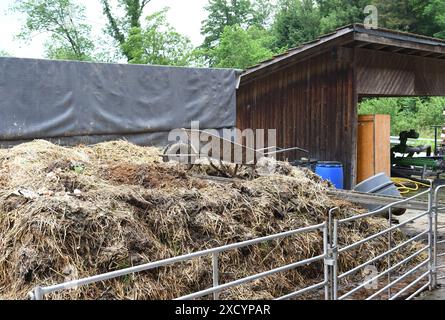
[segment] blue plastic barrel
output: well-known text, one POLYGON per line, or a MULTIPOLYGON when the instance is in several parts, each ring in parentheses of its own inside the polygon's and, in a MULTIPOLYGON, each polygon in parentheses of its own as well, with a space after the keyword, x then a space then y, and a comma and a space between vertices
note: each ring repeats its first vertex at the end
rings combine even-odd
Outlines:
POLYGON ((318 162, 316 168, 316 172, 314 172, 325 180, 329 180, 337 189, 344 189, 344 174, 343 167, 342 163, 329 161, 330 162, 318 162))

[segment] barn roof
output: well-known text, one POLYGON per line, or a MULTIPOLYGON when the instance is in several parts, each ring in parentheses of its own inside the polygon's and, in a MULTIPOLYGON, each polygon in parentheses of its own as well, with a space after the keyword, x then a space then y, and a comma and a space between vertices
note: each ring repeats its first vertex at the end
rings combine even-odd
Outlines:
POLYGON ((409 33, 380 28, 378 29, 367 29, 363 24, 355 24, 337 29, 335 32, 325 35, 311 42, 305 43, 298 47, 290 49, 283 53, 249 68, 244 71, 241 81, 251 80, 256 77, 282 68, 289 64, 296 62, 317 54, 330 50, 334 47, 356 47, 380 51, 440 59, 445 59, 445 40, 409 33))

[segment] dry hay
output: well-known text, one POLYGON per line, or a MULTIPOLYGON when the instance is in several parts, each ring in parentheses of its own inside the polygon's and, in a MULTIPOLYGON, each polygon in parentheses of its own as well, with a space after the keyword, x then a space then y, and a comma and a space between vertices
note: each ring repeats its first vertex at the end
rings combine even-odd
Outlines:
MULTIPOLYGON (((36 285, 48 285, 166 258, 324 222, 329 208, 340 205, 340 216, 345 217, 359 212, 348 203, 335 201, 326 195, 327 186, 312 174, 280 163, 279 174, 223 184, 196 178, 182 165, 160 162, 159 149, 138 147, 123 141, 106 143, 90 147, 65 148, 43 141, 35 141, 7 150, 0 150, 0 284, 0 298, 21 299, 36 285)), ((169 299, 210 287, 212 282, 210 256, 179 264, 51 295, 51 298, 77 299, 169 299)), ((317 232, 261 244, 220 254, 221 283, 226 282, 318 255, 322 252, 322 234, 317 232)), ((276 275, 225 291, 220 296, 225 299, 270 299, 320 281, 322 274, 322 264, 318 263, 276 275)), ((385 239, 379 238, 340 257, 340 270, 347 270, 385 251, 388 245, 385 239)), ((340 230, 340 243, 357 241, 386 227, 386 220, 373 218, 351 224, 340 230)), ((394 242, 399 243, 405 239, 401 233, 394 233, 394 242)), ((403 256, 409 255, 417 249, 416 245, 404 251, 403 256)), ((385 260, 377 265, 380 269, 385 267, 385 260)))

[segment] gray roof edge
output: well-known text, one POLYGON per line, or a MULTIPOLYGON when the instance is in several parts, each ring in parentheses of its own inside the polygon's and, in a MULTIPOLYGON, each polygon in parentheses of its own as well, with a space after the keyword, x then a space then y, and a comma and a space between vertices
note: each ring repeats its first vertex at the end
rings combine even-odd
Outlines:
POLYGON ((445 40, 409 33, 399 31, 380 28, 378 29, 373 29, 367 28, 362 24, 350 24, 352 25, 345 26, 338 29, 334 32, 323 36, 310 42, 303 44, 299 47, 291 49, 287 52, 276 56, 268 60, 261 62, 257 65, 246 69, 240 78, 245 77, 279 62, 285 60, 324 43, 328 42, 350 33, 361 33, 378 36, 394 40, 399 40, 433 46, 441 46, 445 47, 445 40))
POLYGON ((353 27, 354 31, 358 33, 364 33, 384 37, 389 39, 405 41, 413 42, 421 44, 430 45, 445 46, 445 39, 434 38, 416 34, 398 31, 381 28, 375 29, 367 28, 361 24, 354 24, 353 27))

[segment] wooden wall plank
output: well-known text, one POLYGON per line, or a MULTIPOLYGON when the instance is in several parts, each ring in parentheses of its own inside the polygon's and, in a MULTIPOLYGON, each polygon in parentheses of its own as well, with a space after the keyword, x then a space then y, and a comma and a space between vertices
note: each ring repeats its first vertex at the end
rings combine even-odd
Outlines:
MULTIPOLYGON (((298 146, 310 150, 312 156, 320 160, 342 162, 345 168, 345 184, 348 189, 352 186, 355 173, 351 172, 355 165, 353 161, 356 148, 353 144, 356 138, 352 137, 356 132, 356 105, 354 101, 352 65, 349 61, 345 62, 339 61, 331 51, 260 78, 240 86, 237 95, 237 116, 240 129, 277 129, 279 146, 286 147, 298 146)), ((294 160, 302 157, 303 153, 292 153, 287 155, 288 160, 294 160)))
POLYGON ((358 94, 364 96, 445 96, 445 60, 407 55, 397 53, 381 52, 368 49, 357 48, 357 76, 358 94))

